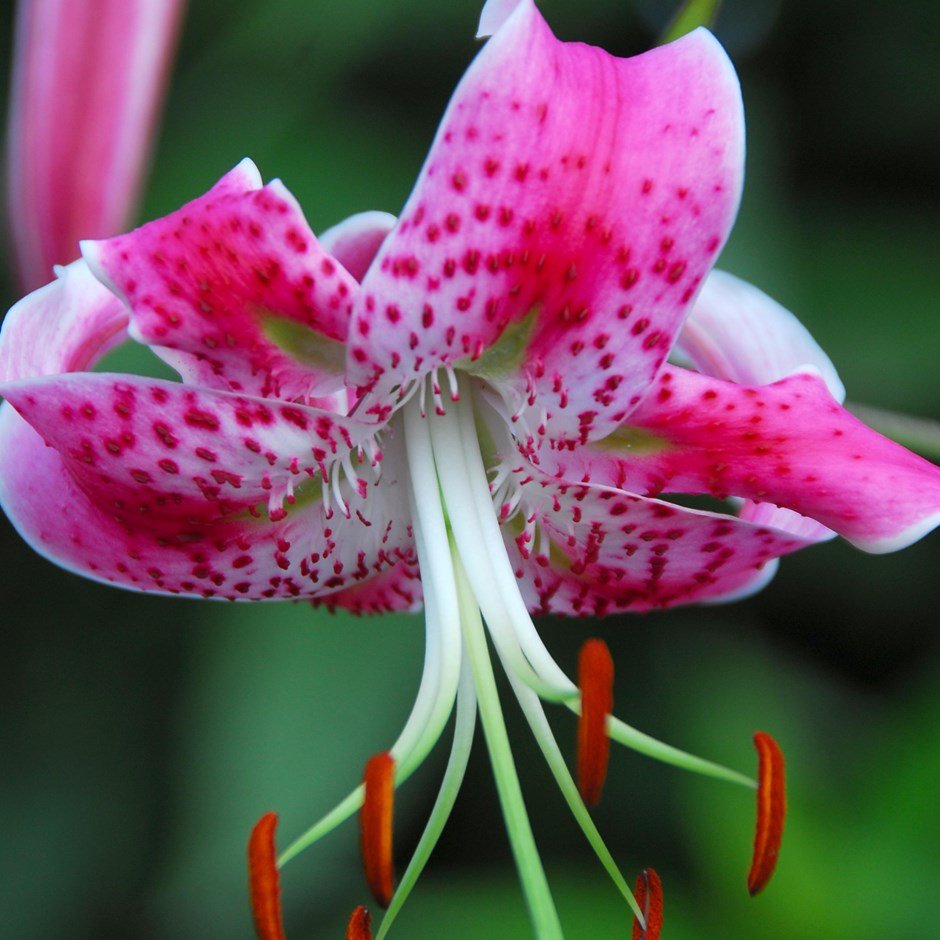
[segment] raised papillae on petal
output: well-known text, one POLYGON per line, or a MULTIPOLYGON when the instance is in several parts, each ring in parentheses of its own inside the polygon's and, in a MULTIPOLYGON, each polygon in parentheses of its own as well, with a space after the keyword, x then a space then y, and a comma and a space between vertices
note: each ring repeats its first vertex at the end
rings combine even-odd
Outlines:
POLYGON ((743 163, 743 126, 739 87, 728 59, 712 36, 701 30, 671 45, 631 59, 618 59, 594 47, 557 41, 530 0, 522 0, 482 51, 454 95, 413 193, 365 279, 354 309, 349 348, 349 380, 370 396, 369 410, 381 417, 392 389, 445 362, 482 374, 505 394, 509 407, 532 431, 571 444, 605 435, 635 406, 666 356, 700 284, 730 229, 738 205, 743 163))
MULTIPOLYGON (((940 468, 873 431, 837 403, 819 374, 803 372, 766 386, 741 386, 667 365, 629 422, 599 443, 570 454, 543 450, 535 456, 545 472, 568 479, 608 485, 643 494, 676 493, 709 494, 718 498, 739 497, 787 508, 821 523, 868 552, 886 552, 909 545, 940 523, 940 468)), ((819 538, 808 532, 793 530, 803 537, 819 538)), ((763 522, 756 511, 751 521, 763 522)))
POLYGON ((531 468, 520 468, 518 484, 521 488, 522 524, 513 520, 503 526, 504 537, 525 601, 532 612, 582 616, 602 616, 619 611, 639 612, 701 601, 728 600, 747 595, 763 587, 775 571, 774 559, 810 544, 800 537, 721 514, 690 509, 663 501, 636 496, 610 487, 560 482, 541 475, 531 468))
POLYGON ((275 834, 278 818, 274 812, 265 814, 253 828, 248 845, 249 886, 251 906, 258 940, 284 940, 285 936, 282 920, 279 875, 276 863, 275 834))
POLYGON ((651 868, 644 868, 637 879, 634 892, 637 902, 644 914, 645 926, 640 923, 638 919, 634 919, 632 940, 659 940, 663 923, 663 893, 661 881, 656 871, 651 868))
POLYGON ((103 242, 83 243, 83 254, 95 273, 124 298, 131 308, 131 336, 151 345, 191 383, 263 396, 290 399, 324 396, 343 388, 344 348, 357 281, 319 246, 295 199, 278 180, 263 187, 255 165, 245 160, 206 194, 173 213, 129 233, 103 242))
POLYGON ((782 838, 786 811, 786 800, 784 758, 780 747, 771 736, 763 732, 757 732, 753 737, 759 760, 757 802, 757 818, 752 862, 748 877, 748 891, 753 896, 760 892, 770 880, 775 870, 782 838))
POLYGON ((394 893, 393 844, 393 820, 395 760, 388 751, 373 756, 367 763, 363 779, 365 794, 360 816, 361 849, 366 880, 377 903, 384 908, 388 907, 394 893))
POLYGON ((126 376, 75 373, 3 385, 6 402, 0 414, 0 501, 22 535, 41 552, 63 566, 96 579, 139 590, 239 599, 320 598, 347 591, 402 563, 404 576, 349 602, 355 609, 411 608, 419 594, 407 587, 413 575, 413 548, 407 524, 406 494, 397 477, 394 436, 389 439, 390 462, 381 481, 356 446, 368 442, 368 429, 349 419, 304 406, 126 376))
POLYGON ((346 932, 346 940, 372 940, 371 921, 371 917, 368 910, 363 906, 359 904, 354 910, 348 922, 346 932))

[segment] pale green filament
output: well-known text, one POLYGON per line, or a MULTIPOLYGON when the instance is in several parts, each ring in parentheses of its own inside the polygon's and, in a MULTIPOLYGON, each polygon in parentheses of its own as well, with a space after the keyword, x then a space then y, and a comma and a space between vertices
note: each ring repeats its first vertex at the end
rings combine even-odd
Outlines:
MULTIPOLYGON (((541 940, 562 940, 562 929, 532 833, 507 736, 489 654, 483 620, 542 753, 570 809, 600 861, 642 925, 641 910, 587 810, 548 723, 540 698, 563 703, 578 715, 582 706, 579 691, 546 649, 527 610, 497 518, 476 431, 474 381, 459 382, 460 400, 452 403, 446 415, 424 416, 418 397, 404 406, 398 427, 404 438, 414 537, 425 595, 426 655, 417 699, 391 752, 396 761, 395 786, 407 780, 435 745, 458 699, 453 746, 438 796, 424 831, 379 928, 376 940, 385 938, 432 853, 454 806, 470 754, 477 708, 480 715, 509 839, 536 936, 541 940)), ((611 716, 607 725, 611 739, 648 756, 687 770, 754 789, 757 785, 751 777, 669 746, 611 716)), ((361 785, 283 852, 277 864, 284 864, 354 814, 362 806, 364 791, 361 785)))
POLYGON ((573 779, 546 717, 539 698, 507 669, 507 675, 532 732, 555 779, 574 817, 604 868, 645 930, 645 920, 634 895, 605 844, 587 808, 573 779))
POLYGON ((561 940, 563 933, 528 819, 509 743, 478 605, 466 576, 459 556, 454 546, 455 570, 466 652, 470 665, 479 702, 479 710, 498 793, 512 849, 536 935, 541 940, 561 940))
POLYGON ((476 721, 477 704, 472 675, 465 659, 458 690, 456 719, 453 744, 438 795, 425 828, 409 864, 396 889, 390 905, 383 918, 376 936, 376 940, 384 938, 414 887, 438 841, 451 813, 464 777, 471 749, 476 721))

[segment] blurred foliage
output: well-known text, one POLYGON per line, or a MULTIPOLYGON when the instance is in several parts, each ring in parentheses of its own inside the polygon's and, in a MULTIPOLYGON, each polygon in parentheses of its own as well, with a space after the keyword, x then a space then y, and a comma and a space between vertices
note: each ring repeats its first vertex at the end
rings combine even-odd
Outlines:
MULTIPOLYGON (((357 781, 364 758, 390 741, 406 715, 421 664, 421 619, 353 620, 289 605, 223 605, 137 597, 78 580, 29 553, 4 520, 0 534, 3 612, 0 747, 0 935, 21 940, 68 938, 248 938, 243 843, 253 819, 271 807, 282 812, 282 842, 301 831, 357 781)), ((677 744, 745 769, 755 764, 749 737, 757 726, 776 733, 788 756, 791 779, 790 822, 777 878, 757 901, 744 891, 754 815, 752 794, 616 752, 598 822, 627 873, 652 863, 664 877, 668 938, 875 938, 931 935, 936 925, 933 890, 940 876, 937 803, 940 649, 936 633, 940 544, 936 537, 898 556, 871 558, 835 542, 784 560, 779 577, 763 594, 739 605, 593 623, 545 622, 547 644, 568 668, 589 632, 609 639, 618 665, 618 711, 632 723, 677 744)), ((936 5, 920 0, 889 6, 833 0, 724 0, 716 29, 740 69, 749 122, 748 180, 741 219, 721 264, 761 285, 800 315, 838 363, 853 399, 930 416, 939 398, 935 358, 940 337, 937 205, 928 202, 937 163, 936 5)), ((169 211, 206 188, 246 153, 293 189, 318 230, 357 210, 402 205, 449 94, 474 50, 477 1, 239 0, 223 7, 193 0, 142 219, 169 211)), ((483 749, 478 745, 456 813, 397 930, 403 938, 519 938, 528 930, 483 749)), ((520 720, 507 708, 533 821, 571 938, 628 937, 630 918, 568 817, 520 720)), ((284 871, 289 937, 339 938, 348 911, 366 896, 356 860, 356 828, 349 824, 284 871)), ((675 4, 648 0, 597 0, 589 6, 545 0, 544 11, 560 37, 594 42, 622 55, 650 48, 675 12, 675 4)), ((444 758, 438 754, 402 792, 397 840, 403 863, 429 810, 444 758)), ((9 49, 10 4, 0 12, 0 49, 9 49)), ((571 717, 554 715, 562 742, 574 741, 571 717)))
POLYGON ((661 43, 668 43, 676 40, 699 27, 711 28, 714 24, 720 5, 721 0, 686 0, 681 5, 659 39, 661 43))

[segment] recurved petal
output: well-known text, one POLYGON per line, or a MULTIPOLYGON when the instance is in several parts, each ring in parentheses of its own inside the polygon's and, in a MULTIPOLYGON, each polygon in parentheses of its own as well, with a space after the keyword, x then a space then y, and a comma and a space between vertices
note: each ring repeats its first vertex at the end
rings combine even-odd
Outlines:
POLYGON ((676 350, 688 358, 698 371, 745 385, 769 384, 808 366, 818 370, 833 397, 841 403, 845 397, 845 389, 830 359, 809 332, 793 314, 755 286, 727 272, 714 270, 707 277, 677 340, 676 350))
POLYGON ((83 243, 83 254, 95 274, 122 296, 131 308, 131 336, 152 346, 192 384, 288 399, 325 396, 343 388, 344 349, 351 303, 357 289, 357 281, 318 244, 294 198, 278 180, 263 187, 256 167, 246 160, 223 178, 213 189, 175 212, 125 235, 99 242, 83 243))
POLYGON ((321 248, 332 256, 358 281, 363 279, 384 240, 395 224, 397 218, 389 213, 376 210, 371 210, 352 215, 321 233, 318 237, 321 248))
POLYGON ((776 569, 775 559, 810 543, 797 536, 716 513, 684 508, 664 501, 631 495, 603 485, 569 484, 534 475, 523 485, 524 527, 503 526, 507 543, 527 604, 533 612, 591 616, 601 616, 618 611, 642 611, 704 601, 735 599, 763 588, 776 569))
MULTIPOLYGON (((845 389, 830 359, 808 331, 792 313, 754 286, 726 272, 714 270, 707 277, 677 340, 676 349, 700 372, 746 385, 761 385, 774 382, 806 367, 817 369, 833 397, 841 403, 845 397, 845 389)), ((789 510, 747 500, 738 515, 763 524, 769 524, 821 540, 835 536, 831 529, 789 510)))
POLYGON ((56 271, 56 279, 26 296, 9 310, 0 333, 0 382, 9 382, 89 368, 111 348, 126 338, 128 311, 123 302, 94 277, 82 259, 56 271))
POLYGON ((65 567, 101 580, 138 590, 250 599, 297 597, 316 598, 360 584, 410 555, 411 545, 400 484, 392 472, 379 483, 369 464, 355 464, 353 422, 309 409, 226 393, 200 392, 175 384, 87 373, 7 385, 0 443, 0 502, 25 539, 40 552, 65 567), (345 457, 355 483, 333 461, 345 457), (13 411, 13 405, 37 428, 37 432, 13 411))
POLYGON ((552 440, 578 442, 604 435, 636 405, 668 352, 699 285, 725 239, 737 207, 742 173, 743 129, 739 88, 733 69, 717 42, 705 30, 633 59, 618 59, 595 47, 557 41, 530 0, 522 0, 483 49, 455 92, 413 193, 364 280, 354 308, 349 357, 350 383, 371 394, 371 410, 381 416, 392 389, 443 363, 458 364, 485 377, 505 391, 511 411, 521 410, 533 432, 543 424, 552 440))
MULTIPOLYGON (((719 498, 736 497, 774 504, 817 521, 868 552, 885 552, 902 548, 926 534, 940 522, 940 468, 871 430, 834 401, 820 375, 805 371, 765 386, 743 386, 669 366, 663 368, 655 385, 626 425, 602 442, 569 455, 543 451, 538 456, 543 470, 574 480, 588 480, 642 493, 705 493, 719 498)), ((813 530, 787 524, 792 531, 813 537, 813 530)), ((768 511, 754 507, 752 519, 768 511)))

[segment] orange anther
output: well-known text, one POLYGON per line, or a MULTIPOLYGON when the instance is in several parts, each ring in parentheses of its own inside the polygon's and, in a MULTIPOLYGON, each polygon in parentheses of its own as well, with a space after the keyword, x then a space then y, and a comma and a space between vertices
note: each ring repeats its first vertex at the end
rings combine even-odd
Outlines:
POLYGON ((372 940, 371 921, 371 917, 367 909, 363 906, 359 904, 354 910, 349 920, 346 931, 346 940, 372 940))
POLYGON ((360 813, 361 848, 366 879, 370 889, 377 903, 384 908, 388 907, 394 892, 393 843, 392 839, 395 761, 387 751, 374 756, 367 762, 364 774, 365 797, 360 813))
POLYGON ((644 930, 638 919, 634 917, 632 940, 659 940, 663 922, 663 895, 661 881, 656 871, 651 868, 644 868, 638 876, 635 887, 635 896, 638 904, 643 913, 646 926, 644 930))
POLYGON ((585 803, 594 806, 600 799, 607 772, 610 744, 607 732, 607 718, 613 707, 613 692, 614 670, 613 661, 606 643, 599 639, 589 639, 582 647, 579 659, 579 686, 581 694, 581 712, 578 728, 578 758, 577 762, 579 790, 585 803))
POLYGON ((251 904, 257 937, 261 940, 284 940, 285 936, 282 922, 279 875, 277 867, 274 838, 278 817, 272 812, 264 815, 253 828, 248 845, 249 885, 251 904))
POLYGON ((775 870, 782 837, 786 810, 784 755, 775 740, 767 733, 757 732, 753 738, 759 756, 756 829, 752 862, 748 877, 748 890, 752 896, 761 891, 769 881, 775 870))

